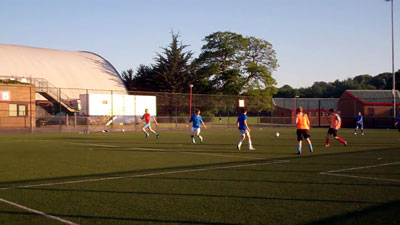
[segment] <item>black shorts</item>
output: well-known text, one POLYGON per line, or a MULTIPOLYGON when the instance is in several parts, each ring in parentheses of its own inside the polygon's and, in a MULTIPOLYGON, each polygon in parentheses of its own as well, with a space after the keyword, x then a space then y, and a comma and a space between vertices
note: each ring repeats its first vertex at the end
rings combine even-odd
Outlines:
POLYGON ((337 130, 332 128, 329 128, 328 133, 329 134, 334 136, 335 138, 337 135, 337 130))
POLYGON ((300 141, 304 138, 305 139, 309 138, 311 136, 308 134, 308 130, 304 129, 297 129, 297 140, 300 141))

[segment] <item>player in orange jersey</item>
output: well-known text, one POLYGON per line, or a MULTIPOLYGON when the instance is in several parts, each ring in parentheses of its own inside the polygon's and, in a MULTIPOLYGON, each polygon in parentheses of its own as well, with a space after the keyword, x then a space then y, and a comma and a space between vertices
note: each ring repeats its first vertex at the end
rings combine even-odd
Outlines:
POLYGON ((347 141, 338 136, 337 135, 338 130, 341 128, 341 118, 336 112, 334 109, 330 109, 331 115, 330 127, 327 134, 326 139, 326 143, 325 147, 329 147, 330 146, 330 142, 329 141, 330 135, 333 135, 335 139, 339 141, 345 145, 343 146, 347 146, 347 141))
POLYGON ((308 131, 310 128, 310 122, 307 114, 305 114, 304 115, 302 106, 299 106, 298 108, 298 112, 296 116, 297 134, 298 146, 298 150, 297 154, 301 154, 302 145, 302 141, 303 137, 307 142, 309 147, 310 152, 313 152, 313 149, 312 144, 310 138, 310 134, 309 136, 308 131))

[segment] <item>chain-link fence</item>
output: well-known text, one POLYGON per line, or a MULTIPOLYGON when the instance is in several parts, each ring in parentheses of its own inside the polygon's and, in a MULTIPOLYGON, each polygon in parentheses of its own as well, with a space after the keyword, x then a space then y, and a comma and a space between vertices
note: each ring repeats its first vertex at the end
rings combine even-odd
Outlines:
MULTIPOLYGON (((365 98, 361 99, 340 99, 338 102, 338 110, 342 118, 342 127, 356 127, 356 117, 360 111, 363 116, 363 121, 364 127, 369 128, 393 128, 395 120, 395 116, 393 116, 393 98, 365 98)), ((396 103, 396 112, 399 113, 400 111, 400 104, 396 103)))
MULTIPOLYGON (((136 96, 127 104, 132 106, 133 112, 127 113, 123 105, 117 106, 117 96, 127 96, 126 92, 103 90, 75 89, 67 88, 41 87, 36 90, 36 100, 24 104, 37 106, 35 112, 27 111, 23 116, 8 106, 0 108, 2 112, 0 118, 0 127, 3 131, 8 130, 20 131, 27 130, 35 132, 59 132, 78 131, 82 132, 101 131, 124 131, 139 130, 143 124, 141 118, 144 113, 143 107, 140 107, 139 97, 150 96, 155 97, 155 113, 160 129, 184 129, 188 123, 190 110, 193 114, 195 109, 200 109, 203 119, 209 128, 230 128, 236 126, 236 119, 239 112, 239 100, 243 100, 248 112, 250 126, 291 125, 289 124, 280 124, 282 120, 278 120, 276 125, 272 117, 273 103, 272 99, 260 99, 259 97, 192 94, 192 99, 188 93, 133 92, 129 92, 128 96, 136 96), (92 110, 87 108, 94 107, 89 103, 92 96, 99 96, 103 99, 95 108, 100 108, 103 113, 92 115, 92 110), (31 120, 35 122, 31 124, 16 122, 7 125, 1 120, 9 120, 9 118, 20 120, 31 120), (78 106, 77 100, 86 104, 78 106), (51 90, 50 95, 47 90, 51 90)), ((12 104, 12 101, 5 104, 12 104)))
POLYGON ((192 94, 192 99, 189 93, 134 92, 129 93, 118 91, 63 88, 50 87, 43 82, 34 81, 36 88, 36 97, 32 100, 21 104, 10 101, 0 101, 0 131, 43 132, 60 132, 125 131, 140 130, 142 125, 141 115, 145 114, 142 105, 148 103, 137 100, 145 96, 152 96, 155 100, 154 114, 159 123, 159 129, 184 129, 188 123, 189 111, 193 113, 196 108, 200 109, 205 122, 210 128, 236 128, 236 120, 240 110, 239 101, 243 100, 244 105, 248 110, 248 125, 265 127, 272 126, 294 126, 296 109, 300 105, 309 116, 312 127, 329 126, 330 108, 337 109, 342 116, 344 127, 352 127, 355 123, 355 118, 358 112, 363 112, 366 127, 392 127, 393 118, 392 107, 388 99, 374 99, 362 101, 331 98, 263 98, 256 96, 241 96, 192 94), (89 104, 91 96, 99 96, 102 100, 93 106, 89 104), (92 114, 90 107, 100 108, 102 113, 92 114), (126 113, 130 107, 133 111, 126 113), (121 103, 121 97, 125 103, 121 103))

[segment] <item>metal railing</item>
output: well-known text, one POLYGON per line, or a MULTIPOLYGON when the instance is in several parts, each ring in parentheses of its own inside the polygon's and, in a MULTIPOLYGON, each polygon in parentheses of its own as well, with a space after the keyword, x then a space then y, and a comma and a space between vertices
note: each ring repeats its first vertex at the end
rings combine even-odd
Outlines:
MULTIPOLYGON (((31 84, 35 86, 35 91, 38 93, 43 93, 48 95, 53 100, 57 102, 67 109, 68 110, 72 112, 77 112, 77 109, 72 105, 70 103, 73 99, 68 96, 64 93, 63 93, 61 88, 58 88, 47 80, 43 78, 22 77, 18 76, 0 76, 0 80, 11 81, 18 81, 22 83, 26 83, 31 84)), ((51 101, 50 99, 47 100, 51 101)))

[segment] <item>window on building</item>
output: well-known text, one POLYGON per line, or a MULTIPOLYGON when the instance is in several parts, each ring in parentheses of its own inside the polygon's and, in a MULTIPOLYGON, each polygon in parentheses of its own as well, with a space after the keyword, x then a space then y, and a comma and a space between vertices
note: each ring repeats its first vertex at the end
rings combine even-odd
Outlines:
POLYGON ((27 105, 19 104, 9 104, 9 116, 12 117, 23 117, 27 116, 27 105))
POLYGON ((14 117, 18 115, 17 104, 9 104, 9 115, 10 117, 14 117))
POLYGON ((26 117, 24 116, 28 115, 26 113, 27 106, 25 105, 18 105, 18 116, 26 117))

